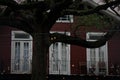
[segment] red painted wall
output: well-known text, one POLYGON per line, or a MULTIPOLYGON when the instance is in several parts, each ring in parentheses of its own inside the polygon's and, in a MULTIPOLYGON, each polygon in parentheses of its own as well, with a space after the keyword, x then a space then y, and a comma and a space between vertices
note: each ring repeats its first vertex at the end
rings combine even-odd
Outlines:
POLYGON ((10 59, 11 55, 11 28, 9 27, 3 27, 5 28, 1 27, 0 30, 0 60, 2 64, 1 65, 1 66, 3 70, 3 72, 8 73, 10 68, 10 63, 11 57, 10 59))
MULTIPOLYGON (((9 71, 10 66, 11 62, 10 64, 11 56, 11 30, 13 30, 13 28, 7 27, 1 27, 0 30, 0 63, 3 63, 2 65, 3 67, 3 69, 7 74, 9 71)), ((85 74, 86 72, 86 48, 81 47, 79 46, 71 45, 71 56, 70 54, 71 60, 71 64, 70 62, 71 66, 70 64, 71 68, 71 74, 85 74)), ((109 39, 108 46, 108 53, 109 69, 111 65, 112 64, 116 64, 120 65, 120 40, 119 42, 120 38, 120 34, 119 33, 117 34, 110 40, 109 39)), ((71 33, 72 29, 71 31, 71 26, 73 26, 73 24, 63 23, 64 24, 59 23, 57 24, 55 24, 51 30, 52 31, 65 31, 69 32, 70 31, 71 33)), ((86 30, 85 28, 81 28, 80 31, 80 37, 86 38, 86 33, 85 35, 86 30)), ((72 32, 71 35, 73 35, 72 32)))
POLYGON ((57 23, 56 25, 55 23, 51 29, 51 31, 71 31, 70 27, 73 25, 69 23, 57 23))
POLYGON ((120 67, 120 33, 119 32, 117 33, 113 36, 111 40, 109 40, 108 45, 108 54, 109 58, 108 56, 109 64, 109 72, 110 74, 114 72, 111 72, 111 69, 112 65, 119 65, 120 67))
POLYGON ((85 68, 83 71, 83 67, 84 69, 86 65, 86 49, 82 47, 73 45, 71 47, 71 74, 81 74, 81 70, 83 75, 84 73, 85 75, 86 70, 85 72, 85 68))

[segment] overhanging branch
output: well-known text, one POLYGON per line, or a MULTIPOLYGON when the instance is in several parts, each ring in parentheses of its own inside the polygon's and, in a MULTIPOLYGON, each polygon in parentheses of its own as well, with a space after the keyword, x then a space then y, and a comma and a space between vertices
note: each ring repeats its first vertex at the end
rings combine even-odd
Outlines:
POLYGON ((94 1, 91 1, 91 0, 84 0, 86 5, 86 4, 94 8, 94 9, 95 7, 100 6, 100 7, 97 8, 97 9, 94 10, 99 10, 99 12, 111 18, 111 19, 113 19, 116 24, 120 25, 120 17, 114 13, 108 10, 99 10, 100 9, 105 7, 107 9, 108 7, 110 7, 116 4, 120 4, 120 0, 112 1, 112 2, 102 5, 101 6, 98 3, 96 3, 94 1), (106 6, 106 7, 105 6, 106 6))
POLYGON ((32 33, 33 31, 32 26, 30 24, 19 18, 15 18, 5 17, 0 17, 0 27, 4 27, 2 26, 6 27, 4 26, 10 26, 27 32, 29 33, 32 33))
POLYGON ((3 0, 1 2, 0 0, 0 5, 8 6, 9 7, 14 10, 28 10, 38 8, 45 9, 50 7, 43 1, 35 2, 30 3, 20 4, 17 3, 13 0, 14 1, 9 0, 11 1, 7 0, 4 1, 5 0, 3 0))
POLYGON ((105 45, 106 42, 115 34, 116 30, 114 29, 112 29, 109 31, 99 39, 96 41, 88 41, 78 37, 68 36, 63 34, 55 33, 54 33, 50 35, 51 39, 51 43, 60 42, 68 44, 80 46, 88 48, 95 48, 105 45))
MULTIPOLYGON (((84 2, 84 4, 86 4, 92 7, 93 7, 93 9, 85 10, 80 10, 76 9, 78 10, 69 9, 65 10, 64 13, 65 14, 72 14, 77 16, 81 16, 88 15, 99 12, 100 11, 105 10, 110 7, 114 5, 120 4, 120 1, 113 1, 106 4, 100 5, 99 5, 93 1, 89 0, 83 0, 84 2)), ((110 11, 110 13, 111 13, 111 12, 110 11)), ((104 14, 104 13, 103 12, 103 14, 104 14)))
POLYGON ((0 0, 0 5, 9 6, 17 5, 18 3, 13 0, 0 0))

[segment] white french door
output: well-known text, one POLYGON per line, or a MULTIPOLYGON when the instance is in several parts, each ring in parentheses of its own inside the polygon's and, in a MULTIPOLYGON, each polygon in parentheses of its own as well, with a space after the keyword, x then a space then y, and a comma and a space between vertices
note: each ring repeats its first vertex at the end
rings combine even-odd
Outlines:
POLYGON ((23 32, 15 31, 14 31, 12 35, 14 36, 12 36, 11 49, 11 73, 18 74, 24 74, 25 73, 26 74, 31 73, 31 68, 32 54, 32 40, 27 36, 31 36, 23 32))
POLYGON ((62 43, 55 43, 51 45, 49 49, 50 53, 49 54, 49 73, 52 74, 65 74, 69 75, 70 73, 70 45, 69 45, 62 43))
MULTIPOLYGON (((92 73, 93 75, 93 73, 97 75, 100 75, 98 74, 103 75, 108 74, 108 55, 107 46, 107 42, 105 45, 98 48, 87 48, 87 70, 90 75, 92 73)), ((102 33, 88 33, 87 35, 87 39, 90 41, 94 41, 99 38, 101 38, 99 37, 105 35, 102 33)))
POLYGON ((11 67, 12 65, 12 71, 10 72, 15 73, 30 73, 31 69, 31 63, 32 57, 32 53, 31 49, 32 51, 31 45, 31 41, 13 41, 12 44, 13 48, 12 46, 12 58, 11 61, 12 59, 11 63, 12 61, 11 65, 12 63, 11 67))

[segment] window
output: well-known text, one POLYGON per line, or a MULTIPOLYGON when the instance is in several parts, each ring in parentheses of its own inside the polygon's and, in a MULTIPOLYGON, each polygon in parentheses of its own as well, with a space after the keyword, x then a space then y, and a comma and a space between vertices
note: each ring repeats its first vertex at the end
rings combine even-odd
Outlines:
MULTIPOLYGON (((107 43, 103 46, 98 48, 94 48, 90 49, 92 48, 87 48, 87 72, 90 74, 94 74, 99 75, 100 74, 104 75, 108 73, 108 56, 107 47, 107 43)), ((91 33, 87 33, 87 40, 90 41, 94 41, 98 39, 106 33, 95 33, 89 32, 91 33)))
POLYGON ((52 74, 64 74, 69 75, 70 73, 70 45, 62 43, 57 43, 59 42, 52 44, 49 49, 49 53, 50 51, 49 56, 49 73, 52 74))
POLYGON ((56 22, 62 22, 65 23, 63 22, 68 23, 72 23, 73 21, 73 15, 64 15, 64 16, 59 18, 56 22))
POLYGON ((12 35, 11 50, 11 73, 17 74, 30 73, 31 71, 31 67, 32 53, 32 37, 28 34, 22 31, 12 31, 12 35))

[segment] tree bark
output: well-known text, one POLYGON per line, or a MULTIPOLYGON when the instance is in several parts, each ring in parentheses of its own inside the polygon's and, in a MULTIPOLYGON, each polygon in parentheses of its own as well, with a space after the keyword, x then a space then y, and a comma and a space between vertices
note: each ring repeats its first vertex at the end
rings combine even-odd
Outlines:
POLYGON ((34 51, 32 59, 33 59, 32 62, 32 80, 46 80, 47 72, 47 56, 49 48, 49 38, 48 40, 49 36, 48 34, 50 33, 44 32, 37 32, 39 33, 34 33, 33 37, 34 41, 33 39, 34 43, 34 47, 33 45, 34 49, 33 48, 34 51))

